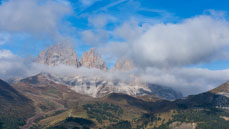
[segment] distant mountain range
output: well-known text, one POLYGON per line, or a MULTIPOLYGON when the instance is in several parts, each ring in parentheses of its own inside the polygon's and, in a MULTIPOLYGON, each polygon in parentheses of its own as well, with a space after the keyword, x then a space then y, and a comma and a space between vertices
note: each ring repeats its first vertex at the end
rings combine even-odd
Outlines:
MULTIPOLYGON (((139 81, 136 76, 130 81, 126 82, 119 80, 110 80, 103 78, 95 76, 96 77, 79 76, 69 77, 58 75, 52 75, 50 73, 46 74, 42 74, 48 79, 55 82, 65 85, 69 86, 78 93, 88 95, 94 97, 102 97, 108 94, 113 93, 124 93, 130 95, 136 96, 149 95, 154 95, 166 99, 174 100, 182 97, 181 93, 165 86, 160 86, 160 85, 143 82, 139 81)), ((73 66, 77 68, 81 66, 85 66, 83 67, 98 69, 106 71, 108 70, 107 66, 105 62, 96 50, 93 48, 83 54, 83 55, 79 62, 78 57, 70 45, 61 44, 57 44, 45 50, 40 53, 37 60, 38 63, 45 64, 51 66, 56 66, 62 64, 70 66, 73 66)), ((124 71, 129 71, 134 68, 133 62, 126 59, 118 59, 113 69, 111 70, 124 71)))
MULTIPOLYGON (((70 66, 77 67, 77 68, 83 66, 83 67, 92 68, 103 70, 108 70, 107 64, 106 63, 103 59, 101 55, 99 53, 95 48, 92 48, 84 53, 83 54, 80 60, 74 50, 70 44, 60 43, 57 44, 52 46, 43 51, 39 54, 37 59, 36 62, 41 64, 45 64, 51 66, 55 66, 63 64, 64 65, 70 66)), ((115 70, 128 71, 134 69, 135 65, 134 64, 131 60, 125 59, 117 59, 116 63, 112 69, 115 70)))
MULTIPOLYGON (((227 82, 207 92, 195 95, 191 95, 183 98, 181 93, 167 87, 148 83, 144 83, 135 78, 130 81, 112 80, 100 77, 86 76, 64 76, 47 73, 40 73, 40 74, 22 79, 17 81, 11 81, 10 85, 6 82, 0 79, 0 128, 3 129, 86 129, 140 129, 228 129, 229 125, 229 83, 227 82)), ((90 50, 79 60, 73 49, 69 46, 62 46, 59 43, 57 46, 53 46, 42 52, 36 60, 40 63, 46 64, 52 67, 61 64, 74 66, 74 68, 84 67, 101 69, 107 72, 109 70, 99 54, 93 49, 90 50)), ((119 61, 111 70, 129 70, 135 67, 131 61, 126 60, 119 61)))
POLYGON ((96 98, 75 92, 70 86, 67 86, 51 80, 46 77, 48 75, 41 74, 23 79, 10 85, 3 81, 0 81, 0 125, 2 129, 20 128, 24 129, 35 128, 41 129, 46 128, 52 129, 61 128, 71 129, 76 128, 127 128, 137 129, 141 128, 170 129, 198 129, 226 129, 229 125, 228 121, 229 115, 228 109, 229 107, 228 89, 229 87, 228 82, 210 91, 196 95, 192 95, 185 98, 172 101, 163 99, 154 95, 149 95, 135 96, 122 93, 111 93, 96 98), (215 126, 209 126, 213 124, 215 126))

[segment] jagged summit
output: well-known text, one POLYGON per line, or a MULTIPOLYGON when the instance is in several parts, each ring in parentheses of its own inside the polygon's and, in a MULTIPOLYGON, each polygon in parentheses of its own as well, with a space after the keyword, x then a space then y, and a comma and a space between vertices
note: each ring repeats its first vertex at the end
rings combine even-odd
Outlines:
POLYGON ((80 61, 79 60, 79 59, 71 45, 63 43, 59 43, 57 44, 52 46, 41 52, 38 57, 37 62, 41 64, 45 64, 51 66, 56 66, 61 64, 71 66, 78 67, 83 66, 89 68, 95 68, 103 70, 107 70, 108 69, 106 64, 105 62, 95 49, 96 48, 92 48, 88 51, 84 53, 80 61))
POLYGON ((69 44, 61 43, 57 43, 59 44, 54 45, 47 49, 41 52, 38 57, 37 62, 42 64, 46 64, 50 66, 56 66, 62 64, 77 67, 81 66, 80 65, 78 57, 75 52, 71 45, 69 44))
MULTIPOLYGON (((60 76, 48 74, 40 74, 46 76, 44 77, 57 83, 69 86, 73 90, 78 93, 95 97, 102 97, 108 94, 113 93, 122 93, 134 96, 150 95, 154 95, 163 98, 171 100, 177 99, 182 97, 182 94, 170 88, 165 87, 141 82, 141 81, 134 77, 133 80, 126 81, 118 80, 114 80, 101 77, 97 77, 83 76, 78 75, 73 77, 69 76, 70 77, 58 75, 60 76)), ((96 50, 95 48, 91 48, 89 51, 85 52, 79 62, 78 58, 74 50, 70 45, 59 43, 41 52, 38 58, 38 62, 42 64, 46 64, 50 66, 56 66, 61 64, 73 66, 77 67, 82 66, 89 68, 94 68, 104 70, 108 70, 105 62, 96 50)), ((127 71, 131 70, 135 67, 132 61, 128 60, 118 59, 114 69, 118 70, 127 71)), ((32 84, 38 82, 33 78, 29 80, 32 84)))
POLYGON ((80 61, 80 62, 82 65, 83 66, 90 68, 95 68, 103 70, 107 70, 108 69, 106 64, 105 61, 104 62, 101 56, 102 55, 99 55, 95 48, 91 48, 90 50, 84 53, 80 61))
POLYGON ((133 62, 131 60, 125 59, 117 59, 116 63, 115 64, 113 69, 116 70, 120 70, 129 71, 133 69, 135 68, 133 67, 135 67, 133 62))

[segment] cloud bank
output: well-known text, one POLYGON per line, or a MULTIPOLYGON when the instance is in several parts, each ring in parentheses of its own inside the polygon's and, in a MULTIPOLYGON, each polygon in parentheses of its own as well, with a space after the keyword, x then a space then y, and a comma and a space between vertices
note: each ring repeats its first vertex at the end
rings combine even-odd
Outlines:
POLYGON ((196 94, 208 91, 224 83, 229 80, 229 69, 219 70, 212 70, 197 68, 177 68, 169 69, 147 68, 146 70, 142 71, 137 71, 139 72, 135 74, 142 79, 140 80, 142 80, 156 84, 158 84, 171 87, 177 90, 182 92, 185 95, 196 94))
POLYGON ((119 57, 121 55, 126 55, 130 59, 134 61, 138 66, 143 67, 167 67, 184 66, 202 63, 207 63, 216 60, 229 59, 228 53, 229 43, 229 22, 222 18, 214 17, 211 15, 202 15, 192 18, 186 19, 179 23, 157 24, 145 27, 137 26, 134 27, 127 24, 117 29, 118 34, 122 36, 126 41, 118 44, 111 43, 105 47, 104 53, 119 57), (119 49, 112 50, 116 45, 119 49))
POLYGON ((68 15, 72 14, 72 9, 70 5, 67 1, 61 0, 55 1, 57 0, 38 1, 40 0, 9 0, 7 1, 3 1, 0 7, 0 30, 3 31, 13 33, 22 33, 31 34, 36 37, 41 38, 45 38, 50 37, 48 38, 58 39, 62 37, 60 32, 61 28, 63 25, 63 18, 68 15))
POLYGON ((32 72, 33 71, 29 71, 29 69, 30 65, 28 64, 22 59, 12 53, 11 51, 7 50, 0 50, 0 78, 3 79, 19 78, 24 77, 28 75, 28 73, 32 72))

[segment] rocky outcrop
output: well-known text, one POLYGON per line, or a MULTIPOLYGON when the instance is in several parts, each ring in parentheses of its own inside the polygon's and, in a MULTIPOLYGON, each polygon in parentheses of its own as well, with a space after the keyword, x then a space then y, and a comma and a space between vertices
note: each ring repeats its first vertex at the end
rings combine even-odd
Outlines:
POLYGON ((111 80, 100 77, 77 76, 70 77, 63 77, 59 75, 44 74, 48 79, 53 81, 59 84, 70 86, 72 90, 76 91, 78 93, 91 96, 96 98, 99 97, 103 97, 111 93, 120 93, 127 94, 132 96, 136 96, 151 95, 161 98, 170 100, 174 100, 179 98, 183 98, 181 93, 176 91, 171 88, 166 87, 147 83, 142 83, 138 81, 133 80, 129 82, 125 81, 126 82, 119 80, 111 80))
POLYGON ((94 48, 91 48, 90 50, 84 53, 80 61, 80 62, 82 65, 83 66, 89 68, 95 68, 103 70, 107 70, 108 69, 106 63, 103 61, 102 57, 98 54, 94 48))
POLYGON ((133 62, 131 60, 123 59, 118 59, 115 64, 113 69, 116 70, 125 71, 129 71, 133 69, 135 68, 133 67, 135 67, 133 62))
POLYGON ((41 64, 45 64, 51 66, 56 66, 61 64, 70 66, 79 67, 80 65, 78 57, 75 52, 73 48, 68 44, 59 43, 41 52, 38 57, 37 62, 41 64))
POLYGON ((102 57, 98 54, 94 48, 93 48, 88 51, 84 53, 80 61, 79 61, 78 57, 75 52, 73 48, 68 44, 59 43, 41 52, 38 57, 37 62, 41 64, 45 64, 51 66, 56 66, 61 64, 71 66, 78 67, 83 66, 89 68, 95 68, 103 70, 107 70, 108 69, 106 64, 105 61, 103 61, 102 57))

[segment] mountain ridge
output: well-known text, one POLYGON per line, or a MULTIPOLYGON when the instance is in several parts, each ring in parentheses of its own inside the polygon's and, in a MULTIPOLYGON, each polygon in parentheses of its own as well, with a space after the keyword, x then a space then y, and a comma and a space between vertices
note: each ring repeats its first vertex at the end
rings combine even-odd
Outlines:
POLYGON ((64 77, 56 75, 50 74, 44 74, 48 79, 58 83, 70 86, 72 90, 76 91, 78 93, 85 94, 96 98, 97 97, 102 97, 108 94, 113 93, 123 93, 134 96, 150 95, 154 95, 162 98, 172 100, 176 99, 181 98, 183 97, 181 93, 176 91, 171 88, 165 87, 163 86, 146 83, 142 83, 138 81, 134 82, 136 81, 125 82, 118 80, 109 80, 99 77, 90 77, 84 76, 64 77))

